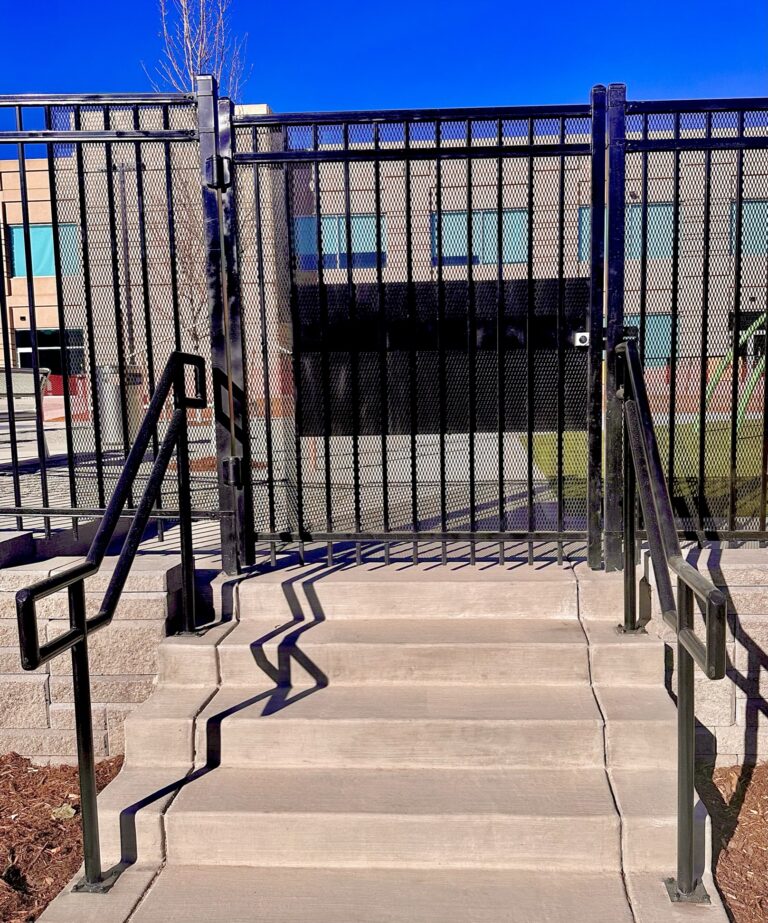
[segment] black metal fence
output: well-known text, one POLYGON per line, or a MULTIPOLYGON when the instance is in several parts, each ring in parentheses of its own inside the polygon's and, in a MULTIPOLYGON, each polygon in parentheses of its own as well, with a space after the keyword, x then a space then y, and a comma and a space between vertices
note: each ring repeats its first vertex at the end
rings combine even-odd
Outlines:
MULTIPOLYGON (((361 541, 484 540, 498 543, 587 540, 591 564, 619 566, 622 525, 621 408, 616 401, 615 348, 628 331, 638 334, 651 406, 680 531, 702 538, 766 537, 768 442, 765 365, 768 264, 768 100, 626 102, 623 85, 595 88, 588 106, 254 115, 217 98, 214 80, 200 77, 197 96, 0 97, 0 191, 4 213, 0 299, 5 389, 13 396, 15 366, 51 371, 47 394, 8 398, 0 422, 0 512, 22 527, 51 528, 105 509, 160 369, 176 348, 200 354, 210 370, 214 409, 189 420, 194 513, 221 518, 226 569, 252 561, 256 542, 361 541)), ((161 516, 179 512, 174 484, 160 496, 161 516)))
MULTIPOLYGON (((185 349, 209 360, 211 348, 196 103, 194 96, 146 95, 0 97, 0 195, 3 213, 0 299, 3 357, 0 429, 0 512, 10 515, 17 528, 51 530, 105 511, 162 370, 172 352, 185 349), (32 369, 32 379, 45 385, 23 394, 13 367, 32 369)), ((193 506, 198 515, 218 515, 216 448, 211 435, 211 411, 199 409, 189 418, 193 506)), ((170 480, 158 497, 157 515, 178 516, 177 486, 170 480)), ((172 416, 170 410, 161 420, 138 480, 147 478, 172 416)))

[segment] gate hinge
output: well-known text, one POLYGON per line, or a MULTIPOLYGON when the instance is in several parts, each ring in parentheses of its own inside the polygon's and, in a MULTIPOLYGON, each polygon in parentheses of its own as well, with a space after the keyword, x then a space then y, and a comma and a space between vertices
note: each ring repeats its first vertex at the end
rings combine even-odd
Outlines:
POLYGON ((209 157, 205 161, 205 182, 207 187, 220 190, 226 190, 231 184, 231 158, 223 156, 217 155, 209 157))
POLYGON ((222 460, 222 471, 223 481, 225 485, 239 488, 243 487, 241 464, 242 458, 238 456, 231 456, 222 460))

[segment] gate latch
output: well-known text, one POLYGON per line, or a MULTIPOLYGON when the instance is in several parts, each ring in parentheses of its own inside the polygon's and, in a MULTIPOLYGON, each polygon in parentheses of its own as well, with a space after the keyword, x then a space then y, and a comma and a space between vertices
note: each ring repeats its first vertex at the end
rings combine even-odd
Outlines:
POLYGON ((223 459, 222 470, 224 485, 240 488, 243 486, 242 479, 241 463, 242 459, 238 456, 232 456, 223 459))
POLYGON ((588 347, 590 343, 590 333, 587 331, 576 331, 574 334, 574 346, 579 347, 588 347))

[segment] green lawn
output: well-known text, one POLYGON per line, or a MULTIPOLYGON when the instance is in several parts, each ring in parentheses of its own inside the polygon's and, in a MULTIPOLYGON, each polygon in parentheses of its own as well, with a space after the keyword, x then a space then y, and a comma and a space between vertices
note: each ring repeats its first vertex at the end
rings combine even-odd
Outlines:
MULTIPOLYGON (((759 516, 762 455, 762 420, 749 418, 741 427, 736 444, 736 482, 737 490, 736 515, 740 517, 759 516)), ((706 505, 712 515, 723 516, 727 514, 730 488, 730 420, 713 420, 706 423, 704 466, 706 505)), ((696 510, 698 486, 699 429, 695 421, 675 425, 675 478, 674 493, 677 506, 696 510)), ((583 484, 586 477, 587 439, 585 432, 568 431, 563 434, 563 472, 567 492, 570 485, 583 484)), ((557 480, 557 437, 553 431, 533 434, 534 464, 548 479, 557 480)), ((669 453, 669 426, 657 425, 655 429, 662 461, 667 471, 669 453)))

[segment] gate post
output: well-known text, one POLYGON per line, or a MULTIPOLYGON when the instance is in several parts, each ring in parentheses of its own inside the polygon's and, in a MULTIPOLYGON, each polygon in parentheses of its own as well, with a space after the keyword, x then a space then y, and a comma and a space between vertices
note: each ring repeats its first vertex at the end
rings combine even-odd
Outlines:
POLYGON ((625 117, 626 86, 622 84, 610 84, 608 88, 607 133, 607 168, 606 313, 606 398, 605 431, 605 567, 607 571, 621 570, 622 564, 622 460, 623 426, 621 401, 617 397, 617 368, 615 347, 623 340, 625 229, 625 117))
POLYGON ((589 342, 587 381, 588 393, 588 466, 587 499, 588 563, 591 569, 600 569, 602 565, 602 482, 603 470, 602 447, 603 400, 602 379, 604 313, 605 191, 606 161, 606 88, 596 84, 591 94, 591 192, 590 233, 590 293, 588 318, 589 342))
POLYGON ((243 523, 245 506, 243 485, 244 461, 243 455, 244 431, 243 419, 245 408, 237 267, 234 258, 232 195, 223 193, 231 184, 231 157, 222 154, 222 139, 230 145, 231 129, 229 125, 223 139, 219 120, 221 111, 226 117, 228 101, 219 101, 215 77, 203 75, 196 78, 196 85, 206 263, 206 277, 209 301, 213 398, 223 570, 230 574, 237 573, 246 560, 243 523), (232 312, 237 319, 232 323, 232 312))

